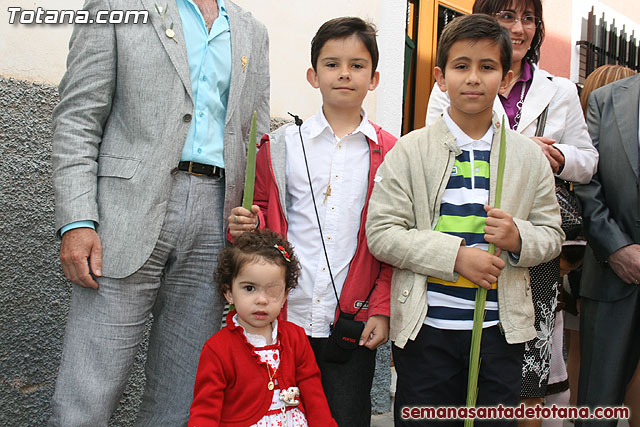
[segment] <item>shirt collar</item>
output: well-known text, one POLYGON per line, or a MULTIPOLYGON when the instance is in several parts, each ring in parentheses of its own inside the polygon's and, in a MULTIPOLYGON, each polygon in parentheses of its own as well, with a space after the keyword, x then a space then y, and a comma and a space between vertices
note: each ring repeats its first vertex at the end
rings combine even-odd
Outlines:
POLYGON ((527 82, 533 79, 533 70, 531 65, 528 61, 524 60, 522 62, 521 75, 517 81, 515 82, 527 82))
POLYGON ((443 113, 443 118, 447 127, 456 140, 457 145, 462 148, 475 142, 479 141, 488 144, 489 148, 491 146, 494 132, 494 126, 493 121, 487 131, 479 140, 475 140, 468 136, 453 120, 450 116, 447 107, 443 113))
POLYGON ((223 16, 229 21, 229 19, 230 19, 226 9, 224 0, 217 0, 219 14, 223 16))
MULTIPOLYGON (((316 114, 305 121, 308 133, 311 138, 315 138, 322 134, 323 132, 328 131, 331 135, 335 137, 333 131, 324 114, 321 107, 316 114)), ((377 134, 373 125, 369 122, 367 112, 363 109, 361 109, 361 115, 362 119, 359 125, 350 135, 361 133, 366 137, 372 140, 376 144, 378 144, 377 134)))
MULTIPOLYGON (((263 347, 267 346, 266 339, 262 335, 256 334, 252 334, 246 331, 239 323, 237 319, 239 314, 235 313, 232 319, 235 326, 241 328, 246 338, 248 343, 255 347, 263 347)), ((277 341, 277 330, 278 322, 277 317, 272 323, 272 344, 275 344, 277 341)))
MULTIPOLYGON (((227 21, 227 23, 231 20, 227 12, 224 0, 217 0, 218 9, 219 15, 224 17, 227 21)), ((189 3, 196 9, 198 9, 196 4, 191 0, 182 0, 185 4, 189 3)))

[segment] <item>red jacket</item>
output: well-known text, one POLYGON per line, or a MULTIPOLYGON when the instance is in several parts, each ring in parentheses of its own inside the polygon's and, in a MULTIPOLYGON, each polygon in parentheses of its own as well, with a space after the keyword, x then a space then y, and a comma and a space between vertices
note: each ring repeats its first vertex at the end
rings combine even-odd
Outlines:
MULTIPOLYGON (((340 297, 340 306, 345 313, 355 313, 365 300, 374 285, 375 287, 369 299, 369 304, 359 311, 356 320, 367 321, 370 316, 377 315, 389 316, 390 285, 392 273, 391 266, 379 262, 369 251, 366 240, 365 226, 369 200, 373 188, 375 174, 387 152, 392 148, 396 141, 394 136, 372 123, 376 131, 378 140, 377 144, 368 138, 370 157, 369 184, 365 204, 362 211, 356 252, 349 266, 349 270, 340 297)), ((256 165, 256 177, 254 195, 254 203, 260 207, 260 228, 268 228, 287 236, 287 221, 282 206, 286 194, 281 194, 286 187, 285 165, 286 161, 285 143, 284 139, 285 127, 283 126, 272 134, 263 136, 257 156, 256 165)), ((282 310, 281 317, 285 316, 286 310, 282 310)))
MULTIPOLYGON (((273 391, 268 390, 269 375, 266 366, 246 340, 242 328, 235 326, 233 319, 234 311, 227 316, 227 326, 211 337, 206 343, 202 351, 195 382, 193 404, 192 402, 188 427, 230 426, 245 427, 256 423, 267 414, 272 401, 273 391)), ((298 408, 305 414, 309 426, 337 426, 331 415, 321 382, 319 369, 317 365, 308 339, 303 329, 287 321, 278 321, 278 332, 280 363, 276 376, 279 388, 283 390, 292 387, 298 387, 300 392, 298 408)))

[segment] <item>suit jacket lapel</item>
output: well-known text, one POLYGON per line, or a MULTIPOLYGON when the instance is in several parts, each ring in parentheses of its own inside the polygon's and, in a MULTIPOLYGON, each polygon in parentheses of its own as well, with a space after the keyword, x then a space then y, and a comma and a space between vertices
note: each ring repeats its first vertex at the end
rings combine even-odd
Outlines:
POLYGON ((627 84, 623 85, 616 85, 612 91, 613 108, 616 122, 622 139, 622 144, 631 164, 633 170, 637 178, 639 174, 638 168, 639 156, 639 141, 638 137, 640 84, 640 78, 636 78, 627 84))
POLYGON ((175 0, 154 2, 153 0, 141 0, 144 6, 149 12, 151 23, 155 30, 173 65, 184 85, 191 99, 193 100, 192 90, 186 46, 179 11, 175 0), (162 21, 161 17, 156 9, 156 4, 160 7, 164 8, 168 6, 165 17, 165 23, 162 21), (169 38, 166 34, 165 24, 168 28, 173 24, 173 30, 175 34, 173 39, 169 38))
POLYGON ((521 115, 521 119, 518 128, 519 133, 526 128, 537 119, 544 109, 551 101, 557 91, 557 86, 550 81, 543 72, 535 69, 531 85, 523 104, 521 115))
POLYGON ((225 124, 228 124, 231 117, 239 101, 245 81, 247 73, 251 63, 251 56, 250 58, 253 28, 238 7, 230 1, 225 2, 229 17, 229 21, 231 36, 231 46, 232 54, 230 87, 225 124))

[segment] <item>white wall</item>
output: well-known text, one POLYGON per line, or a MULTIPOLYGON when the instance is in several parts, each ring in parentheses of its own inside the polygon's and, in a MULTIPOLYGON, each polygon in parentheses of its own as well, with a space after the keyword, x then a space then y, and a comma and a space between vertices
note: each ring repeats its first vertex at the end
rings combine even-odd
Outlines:
POLYGON ((381 75, 381 82, 376 91, 377 103, 376 120, 379 125, 396 136, 400 136, 402 124, 402 98, 404 78, 404 49, 405 43, 407 0, 381 0, 380 9, 380 18, 378 26, 379 31, 378 42, 381 56, 378 68, 381 75))
MULTIPOLYGON (((376 91, 368 95, 365 105, 370 118, 395 135, 399 135, 401 125, 404 45, 406 0, 326 0, 321 2, 308 0, 269 0, 265 1, 249 0, 236 0, 237 4, 250 11, 267 26, 270 37, 271 88, 271 114, 275 117, 287 117, 288 110, 305 118, 315 113, 321 104, 320 94, 307 83, 305 73, 310 64, 310 42, 320 25, 331 18, 349 15, 359 16, 376 24, 379 30, 378 40, 380 52, 379 70, 381 74, 381 82, 376 91)), ((0 0, 0 67, 0 76, 57 84, 64 73, 68 42, 73 27, 66 25, 10 25, 8 7, 20 7, 34 10, 39 6, 45 9, 81 9, 83 0, 0 0)))
POLYGON ((0 0, 0 65, 0 76, 13 77, 24 80, 43 82, 53 84, 57 84, 64 73, 69 39, 73 27, 69 25, 33 25, 9 24, 10 13, 6 10, 10 7, 20 7, 26 10, 36 10, 38 6, 47 9, 70 10, 82 8, 83 0, 39 0, 35 1, 13 0, 0 0))

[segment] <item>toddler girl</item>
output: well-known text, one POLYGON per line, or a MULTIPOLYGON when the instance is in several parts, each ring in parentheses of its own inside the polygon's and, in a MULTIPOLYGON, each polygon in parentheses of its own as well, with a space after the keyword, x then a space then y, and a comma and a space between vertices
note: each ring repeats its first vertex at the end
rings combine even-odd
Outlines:
POLYGON ((194 388, 194 399, 190 412, 189 427, 220 426, 335 426, 321 385, 320 372, 304 330, 293 324, 277 318, 286 300, 289 290, 297 284, 299 264, 288 242, 277 234, 270 231, 257 231, 241 235, 233 246, 225 248, 220 254, 215 279, 228 302, 236 308, 227 315, 227 326, 210 338, 202 350, 194 388))

